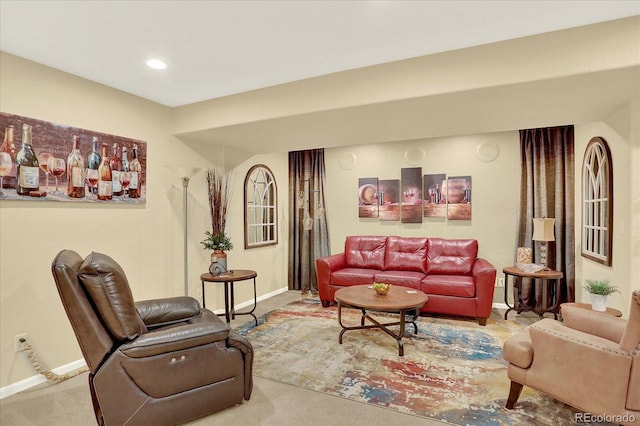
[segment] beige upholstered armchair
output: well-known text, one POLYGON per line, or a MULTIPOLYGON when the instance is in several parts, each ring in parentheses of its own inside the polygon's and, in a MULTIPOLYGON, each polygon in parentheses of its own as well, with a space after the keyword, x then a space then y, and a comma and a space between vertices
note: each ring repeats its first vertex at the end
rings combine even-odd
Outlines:
POLYGON ((565 305, 561 306, 563 322, 547 319, 536 322, 507 340, 504 345, 503 356, 509 362, 508 375, 511 381, 511 388, 506 407, 510 409, 514 407, 524 385, 529 386, 594 416, 606 416, 608 422, 623 424, 640 424, 640 289, 633 292, 630 314, 628 320, 565 305))
POLYGON ((83 260, 75 251, 63 250, 53 259, 52 270, 61 300, 74 331, 89 369, 89 386, 98 425, 174 425, 216 412, 249 399, 252 391, 252 374, 253 352, 249 342, 230 331, 229 326, 209 310, 201 309, 197 300, 189 297, 180 297, 134 302, 124 271, 114 260, 104 254, 92 253, 83 260))

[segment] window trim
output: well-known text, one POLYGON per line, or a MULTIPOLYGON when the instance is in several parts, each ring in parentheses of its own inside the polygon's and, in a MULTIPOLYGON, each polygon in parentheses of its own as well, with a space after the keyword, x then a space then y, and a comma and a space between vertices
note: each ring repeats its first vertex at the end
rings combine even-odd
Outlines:
POLYGON ((582 168, 582 191, 581 256, 607 266, 612 266, 613 222, 613 168, 611 152, 605 139, 601 137, 594 137, 589 142, 585 150, 582 168), (593 250, 586 248, 594 245, 600 246, 593 250), (601 193, 600 197, 592 196, 597 193, 601 193), (597 161, 597 170, 593 170, 597 161), (607 193, 602 193, 602 188, 607 193))
POLYGON ((244 245, 245 249, 249 249, 274 245, 278 245, 278 227, 277 184, 273 173, 265 164, 256 164, 250 168, 246 175, 244 185, 244 245), (256 190, 255 178, 261 174, 265 176, 269 182, 267 185, 273 188, 272 198, 267 204, 263 204, 264 199, 264 195, 268 193, 266 189, 262 191, 263 197, 259 200, 255 200, 258 193, 256 190), (256 206, 272 210, 270 216, 273 220, 265 223, 264 221, 253 223, 249 222, 251 211, 256 206), (252 242, 250 237, 252 229, 259 227, 267 228, 272 227, 268 231, 272 238, 259 242, 252 242))

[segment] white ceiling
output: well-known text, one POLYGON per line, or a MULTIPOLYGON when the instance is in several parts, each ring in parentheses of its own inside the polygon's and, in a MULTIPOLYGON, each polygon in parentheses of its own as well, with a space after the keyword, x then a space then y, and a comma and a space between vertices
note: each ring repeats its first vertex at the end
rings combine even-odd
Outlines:
POLYGON ((611 1, 254 1, 23 1, 0 0, 0 50, 169 106, 178 106, 335 72, 561 29, 601 22, 640 14, 640 0, 611 1), (153 56, 168 62, 167 71, 157 71, 147 68, 144 62, 153 56))

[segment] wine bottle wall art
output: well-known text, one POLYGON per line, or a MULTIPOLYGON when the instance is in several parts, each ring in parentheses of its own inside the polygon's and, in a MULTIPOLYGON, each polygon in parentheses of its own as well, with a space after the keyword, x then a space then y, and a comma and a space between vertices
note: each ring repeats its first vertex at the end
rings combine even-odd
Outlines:
POLYGON ((0 112, 0 127, 2 144, 0 148, 2 159, 0 170, 0 200, 58 201, 119 204, 123 205, 145 203, 147 186, 146 171, 147 145, 144 141, 35 119, 7 113, 0 112))

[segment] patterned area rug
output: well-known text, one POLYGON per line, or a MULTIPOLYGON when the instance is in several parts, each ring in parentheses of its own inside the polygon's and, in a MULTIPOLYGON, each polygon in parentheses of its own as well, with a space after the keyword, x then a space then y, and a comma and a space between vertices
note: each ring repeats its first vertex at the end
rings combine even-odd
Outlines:
MULTIPOLYGON (((525 387, 515 410, 506 410, 504 406, 509 390, 506 362, 501 357, 504 340, 525 326, 512 321, 490 320, 485 328, 471 320, 422 317, 418 320, 419 333, 414 335, 412 326, 407 326, 407 337, 403 338, 405 355, 400 358, 396 341, 381 330, 355 330, 345 332, 342 345, 338 344, 339 327, 336 307, 323 308, 317 299, 303 299, 276 310, 260 318, 258 327, 251 321, 237 330, 251 341, 255 350, 254 374, 259 377, 420 416, 462 425, 572 425, 574 409, 547 396, 525 387)), ((343 322, 348 325, 359 325, 360 311, 343 308, 343 322)), ((384 320, 384 315, 375 315, 384 320)))

